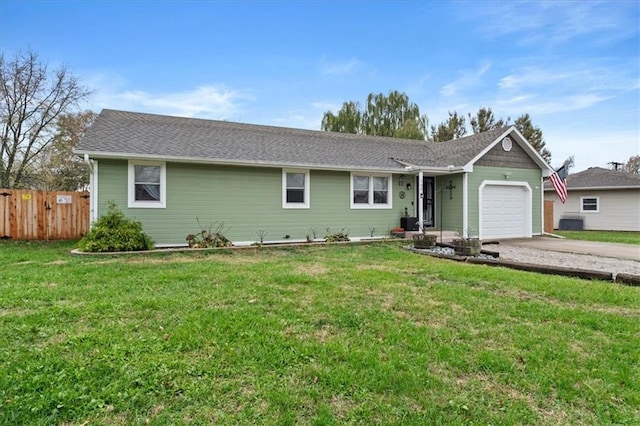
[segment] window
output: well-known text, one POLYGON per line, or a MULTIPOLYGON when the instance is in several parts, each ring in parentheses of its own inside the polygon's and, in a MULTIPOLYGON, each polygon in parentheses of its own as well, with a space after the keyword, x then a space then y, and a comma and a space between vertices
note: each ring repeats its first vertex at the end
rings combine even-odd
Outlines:
POLYGON ((166 168, 165 163, 157 162, 135 161, 130 161, 128 167, 128 184, 129 188, 128 195, 128 207, 133 208, 162 208, 166 207, 166 168))
POLYGON ((390 175, 377 175, 351 174, 351 208, 392 208, 391 197, 391 187, 390 183, 391 179, 390 175))
POLYGON ((283 170, 282 182, 283 184, 282 198, 283 202, 283 208, 310 208, 309 191, 309 170, 283 170))
POLYGON ((599 201, 598 197, 581 197, 581 212, 599 212, 599 201))

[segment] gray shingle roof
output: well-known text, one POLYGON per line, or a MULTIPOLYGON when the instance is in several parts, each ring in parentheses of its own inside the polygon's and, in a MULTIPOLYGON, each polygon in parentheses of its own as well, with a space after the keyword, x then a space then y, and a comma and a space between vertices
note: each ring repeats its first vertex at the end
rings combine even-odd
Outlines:
POLYGON ((89 154, 96 157, 139 157, 162 158, 189 161, 201 161, 299 166, 399 170, 405 168, 396 159, 421 167, 465 166, 506 131, 507 127, 458 139, 454 141, 437 143, 384 137, 368 136, 257 125, 211 120, 176 117, 104 109, 76 148, 78 154, 89 154))
MULTIPOLYGON (((568 190, 586 189, 596 189, 635 188, 640 188, 640 176, 624 172, 596 167, 592 167, 580 172, 567 176, 567 186, 568 190)), ((554 189, 549 182, 545 182, 545 191, 554 189)))

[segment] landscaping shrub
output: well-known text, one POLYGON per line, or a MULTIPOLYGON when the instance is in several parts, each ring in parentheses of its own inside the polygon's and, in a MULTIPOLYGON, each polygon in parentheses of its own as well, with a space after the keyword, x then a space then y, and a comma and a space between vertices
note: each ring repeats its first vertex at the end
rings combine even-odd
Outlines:
POLYGON ((93 224, 92 228, 80 241, 78 246, 80 250, 88 252, 107 252, 130 251, 136 251, 153 249, 154 243, 150 237, 144 233, 141 222, 128 218, 119 210, 114 202, 110 201, 108 207, 108 211, 106 215, 102 216, 93 224))
POLYGON ((326 233, 325 237, 325 241, 328 242, 335 242, 350 241, 350 238, 348 236, 350 231, 348 229, 346 232, 343 228, 340 232, 332 233, 329 228, 326 228, 327 235, 326 233))
MULTIPOLYGON (((195 234, 190 234, 185 238, 190 248, 205 248, 226 247, 230 247, 233 245, 231 241, 223 235, 228 229, 225 230, 224 222, 215 222, 210 224, 208 228, 204 228, 197 219, 198 224, 201 228, 201 231, 195 234)), ((261 240, 266 234, 265 232, 261 237, 261 240)))

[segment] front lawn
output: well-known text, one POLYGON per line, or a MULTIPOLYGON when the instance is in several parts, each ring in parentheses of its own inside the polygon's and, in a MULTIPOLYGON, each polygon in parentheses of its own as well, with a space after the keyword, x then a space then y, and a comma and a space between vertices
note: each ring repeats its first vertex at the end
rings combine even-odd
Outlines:
POLYGON ((70 243, 0 243, 0 424, 183 424, 351 424, 640 424, 640 288, 450 262, 405 252, 397 243, 327 246, 125 256, 69 256, 70 243))
POLYGON ((569 239, 603 242, 630 244, 640 245, 640 232, 624 231, 554 231, 555 234, 563 236, 569 239))

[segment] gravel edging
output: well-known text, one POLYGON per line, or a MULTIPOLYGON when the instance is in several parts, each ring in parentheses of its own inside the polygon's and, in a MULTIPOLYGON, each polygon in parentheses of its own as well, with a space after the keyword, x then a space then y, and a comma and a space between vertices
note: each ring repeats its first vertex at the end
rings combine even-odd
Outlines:
POLYGON ((497 266, 541 273, 568 276, 592 280, 594 279, 613 282, 631 286, 640 286, 640 262, 599 256, 560 252, 513 246, 502 244, 494 247, 500 249, 496 252, 489 252, 498 254, 498 259, 465 257, 446 254, 439 249, 435 252, 407 247, 412 251, 418 253, 446 259, 490 266, 497 266))

